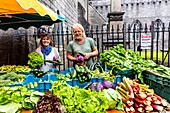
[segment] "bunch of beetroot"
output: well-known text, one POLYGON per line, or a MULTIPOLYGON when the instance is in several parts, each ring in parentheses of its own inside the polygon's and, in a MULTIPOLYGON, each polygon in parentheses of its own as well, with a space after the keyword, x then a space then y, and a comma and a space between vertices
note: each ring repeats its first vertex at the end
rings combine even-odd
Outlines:
POLYGON ((170 111, 170 105, 166 100, 154 93, 153 89, 148 89, 149 86, 145 84, 140 84, 135 81, 133 81, 128 78, 124 77, 123 80, 123 82, 117 84, 119 85, 116 89, 120 94, 124 103, 124 109, 126 113, 144 113, 157 112, 170 111))
POLYGON ((58 59, 55 55, 53 58, 53 61, 55 61, 59 63, 62 63, 60 58, 58 56, 58 59))
POLYGON ((82 55, 78 54, 77 55, 78 61, 84 61, 84 57, 82 55))
POLYGON ((65 111, 64 106, 63 108, 62 103, 60 99, 61 98, 59 98, 54 95, 49 91, 46 91, 44 95, 44 96, 41 97, 37 103, 36 106, 35 111, 34 109, 33 113, 64 113, 65 111))

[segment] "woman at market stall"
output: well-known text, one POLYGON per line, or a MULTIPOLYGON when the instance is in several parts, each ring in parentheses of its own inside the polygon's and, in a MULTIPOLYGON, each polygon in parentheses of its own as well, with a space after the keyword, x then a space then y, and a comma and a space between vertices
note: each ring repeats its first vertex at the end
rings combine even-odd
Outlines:
MULTIPOLYGON (((57 48, 53 47, 52 35, 47 33, 48 32, 44 31, 42 33, 41 31, 40 38, 40 45, 36 50, 36 52, 40 53, 44 59, 45 60, 53 60, 60 59, 60 58, 57 48)), ((45 63, 40 67, 40 70, 42 70, 46 72, 47 71, 49 71, 49 69, 56 68, 56 65, 52 63, 47 62, 43 62, 45 63)))
POLYGON ((92 58, 98 55, 97 45, 95 41, 92 38, 86 37, 84 28, 83 27, 81 24, 74 24, 72 28, 72 31, 74 39, 72 41, 71 40, 67 46, 67 58, 72 61, 73 61, 74 65, 76 64, 81 65, 85 65, 89 67, 89 66, 94 63, 93 62, 92 58), (80 57, 81 56, 83 57, 80 57))

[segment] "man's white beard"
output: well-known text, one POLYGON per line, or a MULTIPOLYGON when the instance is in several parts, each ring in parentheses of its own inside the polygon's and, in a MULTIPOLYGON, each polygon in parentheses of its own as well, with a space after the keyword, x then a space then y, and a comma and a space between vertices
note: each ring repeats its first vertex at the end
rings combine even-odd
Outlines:
POLYGON ((77 40, 81 40, 83 38, 81 34, 79 37, 78 35, 75 39, 77 40))

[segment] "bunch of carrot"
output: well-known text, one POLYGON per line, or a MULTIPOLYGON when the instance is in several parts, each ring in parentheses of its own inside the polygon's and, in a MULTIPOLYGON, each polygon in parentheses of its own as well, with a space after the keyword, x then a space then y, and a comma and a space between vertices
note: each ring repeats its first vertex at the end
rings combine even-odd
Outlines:
POLYGON ((149 89, 149 86, 145 84, 141 84, 136 80, 132 80, 128 78, 124 77, 123 80, 123 82, 118 83, 118 87, 116 87, 116 89, 120 94, 124 103, 124 109, 126 113, 146 113, 155 112, 170 111, 170 104, 164 99, 156 94, 154 94, 154 90, 153 89, 149 89))

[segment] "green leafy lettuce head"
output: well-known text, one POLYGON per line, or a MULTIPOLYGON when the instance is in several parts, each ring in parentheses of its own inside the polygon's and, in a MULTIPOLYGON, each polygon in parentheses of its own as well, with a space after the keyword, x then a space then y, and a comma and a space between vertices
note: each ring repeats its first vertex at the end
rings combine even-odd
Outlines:
POLYGON ((28 62, 28 66, 31 68, 38 68, 44 64, 44 61, 41 55, 37 52, 32 52, 28 54, 28 58, 29 58, 28 62))

